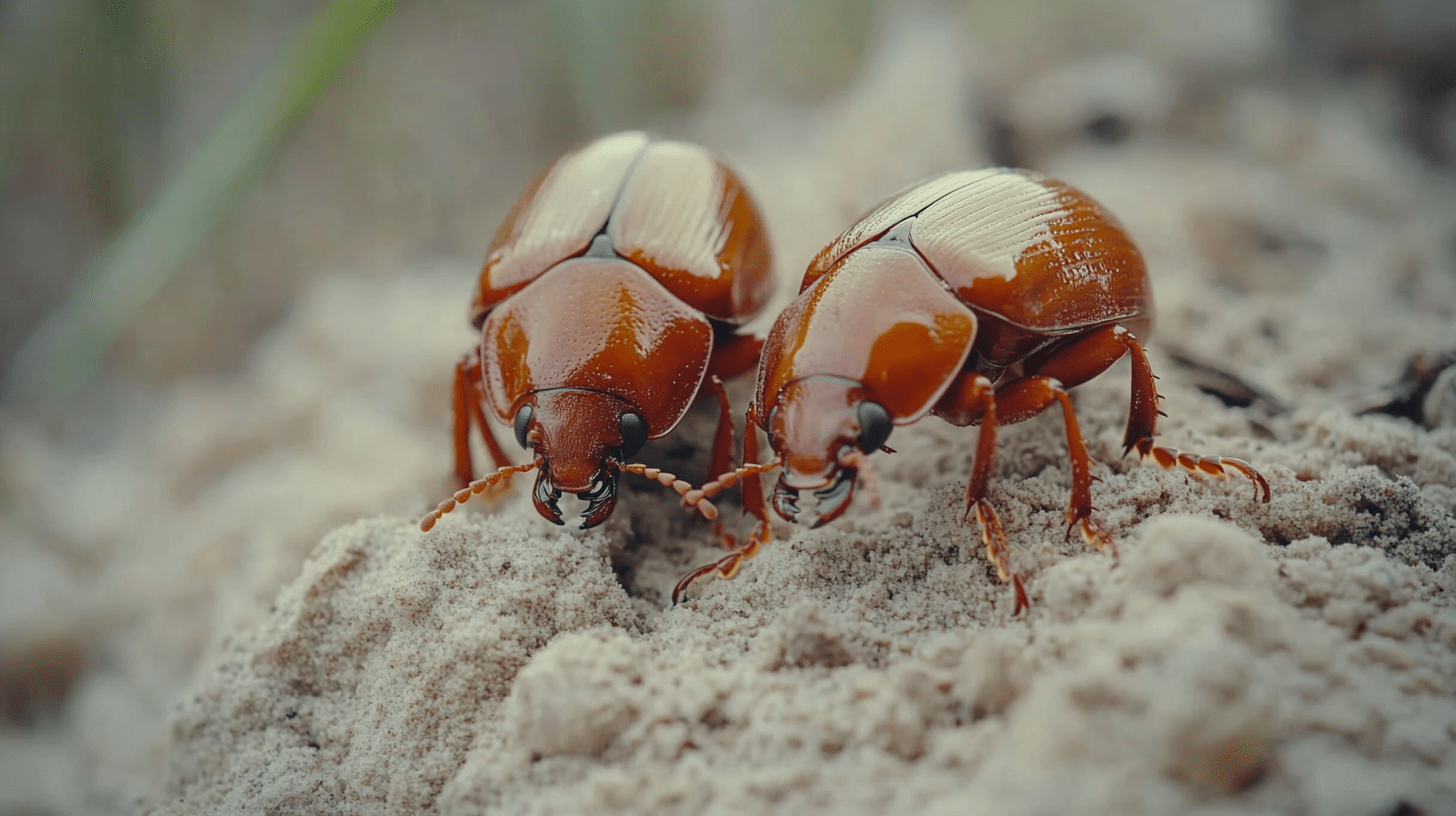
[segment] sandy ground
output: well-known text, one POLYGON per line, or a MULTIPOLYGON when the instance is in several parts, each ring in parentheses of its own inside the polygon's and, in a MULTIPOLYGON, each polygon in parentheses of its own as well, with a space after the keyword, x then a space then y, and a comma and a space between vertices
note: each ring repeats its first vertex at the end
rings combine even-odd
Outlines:
MULTIPOLYGON (((1453 198, 1343 107, 1248 92, 1216 108, 1233 137, 1218 144, 1147 137, 1115 150, 1049 147, 1040 166, 1090 192, 1125 220, 1153 268, 1159 323, 1150 348, 1165 398, 1161 440, 1175 448, 1248 459, 1270 478, 1273 502, 1255 503, 1247 482, 1196 479, 1119 457, 1129 378, 1125 364, 1077 390, 1077 409, 1095 461, 1097 518, 1121 548, 1117 560, 1062 538, 1069 479, 1057 415, 1003 428, 993 493, 1034 606, 1019 618, 960 512, 977 432, 929 419, 892 436, 898 454, 876 456, 883 498, 816 532, 777 524, 777 539, 733 581, 703 582, 680 607, 665 602, 675 580, 715 555, 710 528, 646 482, 632 486, 608 523, 583 534, 538 519, 524 495, 450 515, 429 535, 414 522, 445 490, 448 373, 473 338, 464 323, 474 262, 410 269, 385 282, 342 273, 305 297, 234 378, 189 381, 158 392, 108 387, 82 428, 58 441, 42 419, 10 416, 0 439, 0 469, 10 504, 0 522, 0 682, 10 725, 0 732, 0 812, 315 813, 1165 813, 1456 814, 1456 379, 1440 379, 1425 401, 1427 423, 1358 410, 1378 402, 1415 352, 1454 349, 1453 198), (1198 387, 1231 388, 1172 360, 1175 353, 1217 366, 1268 395, 1234 408, 1198 387)), ((985 161, 964 127, 971 72, 935 70, 960 59, 963 43, 933 26, 890 34, 866 81, 844 100, 804 113, 723 101, 683 128, 726 154, 761 200, 775 242, 785 301, 811 255, 877 199, 924 175, 985 161)), ((698 409, 641 457, 701 481, 713 415, 698 409)), ((1156 88, 1122 103, 1137 115, 1167 116, 1156 88)), ((1013 114, 1051 145, 1060 131, 1034 110, 1013 114)))

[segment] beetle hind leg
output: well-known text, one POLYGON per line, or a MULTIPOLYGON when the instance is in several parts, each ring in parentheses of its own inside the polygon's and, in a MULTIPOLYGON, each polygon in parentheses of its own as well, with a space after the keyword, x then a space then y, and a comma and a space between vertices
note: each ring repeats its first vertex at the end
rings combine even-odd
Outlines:
POLYGON ((1155 379, 1145 352, 1132 333, 1121 331, 1116 339, 1126 347, 1132 358, 1132 400, 1124 440, 1125 454, 1136 448, 1143 462, 1150 458, 1165 469, 1182 468, 1191 473, 1224 479, 1231 472, 1241 473, 1253 484, 1255 501, 1270 502, 1271 492, 1267 479, 1248 463, 1234 458, 1191 454, 1155 444, 1156 420, 1162 413, 1157 410, 1157 403, 1161 396, 1156 393, 1155 379))
POLYGON ((1213 456, 1202 456, 1152 444, 1151 439, 1141 440, 1147 444, 1137 444, 1141 459, 1145 461, 1149 458, 1165 469, 1172 470, 1180 467, 1192 474, 1210 476, 1225 480, 1230 471, 1239 473, 1249 479, 1254 489, 1254 500, 1268 503, 1271 499, 1271 489, 1265 477, 1249 463, 1237 458, 1213 456))

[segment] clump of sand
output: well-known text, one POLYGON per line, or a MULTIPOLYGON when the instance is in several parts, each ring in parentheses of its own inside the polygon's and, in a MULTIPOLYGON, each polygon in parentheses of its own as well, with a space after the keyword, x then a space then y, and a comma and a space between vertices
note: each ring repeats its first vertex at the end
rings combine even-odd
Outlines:
POLYGON ((517 812, 902 812, 1119 813, 1260 811, 1375 812, 1406 802, 1435 812, 1452 798, 1456 619, 1430 569, 1399 564, 1378 551, 1308 538, 1276 550, 1230 523, 1168 514, 1143 524, 1117 564, 1097 555, 1067 557, 1035 574, 1031 615, 1012 620, 1005 590, 990 580, 983 561, 929 541, 965 538, 949 512, 902 524, 888 518, 775 546, 734 583, 715 584, 689 605, 641 613, 612 573, 612 533, 542 536, 520 506, 515 512, 451 525, 425 538, 407 520, 380 518, 337 529, 314 552, 264 625, 233 638, 176 717, 162 813, 312 810, 379 814, 433 808, 442 813, 517 812))

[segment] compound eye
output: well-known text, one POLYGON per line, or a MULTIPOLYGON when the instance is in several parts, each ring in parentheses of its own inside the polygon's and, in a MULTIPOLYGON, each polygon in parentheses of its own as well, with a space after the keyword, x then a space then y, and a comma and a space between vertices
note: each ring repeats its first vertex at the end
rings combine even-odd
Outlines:
POLYGON ((528 449, 528 433, 534 413, 533 408, 529 405, 523 405, 518 411, 514 419, 513 426, 515 437, 523 449, 528 449))
POLYGON ((885 444, 893 428, 893 421, 887 410, 880 404, 867 400, 858 404, 857 415, 861 430, 858 441, 859 448, 866 453, 873 452, 885 444))
POLYGON ((629 412, 621 415, 619 424, 622 441, 621 446, 621 455, 624 459, 634 457, 648 439, 648 430, 646 422, 641 416, 634 413, 629 412))

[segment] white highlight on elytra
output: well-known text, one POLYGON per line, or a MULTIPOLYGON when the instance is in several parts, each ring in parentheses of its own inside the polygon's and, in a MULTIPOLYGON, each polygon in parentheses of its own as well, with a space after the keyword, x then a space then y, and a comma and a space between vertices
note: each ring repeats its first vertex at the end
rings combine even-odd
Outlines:
POLYGON ((912 232, 914 243, 925 248, 974 243, 974 255, 986 272, 1010 280, 1017 274, 1016 261, 1028 247, 1053 239, 1049 224, 1066 213, 1056 195, 1034 179, 997 168, 974 170, 955 175, 965 179, 960 188, 929 206, 921 213, 912 232))

